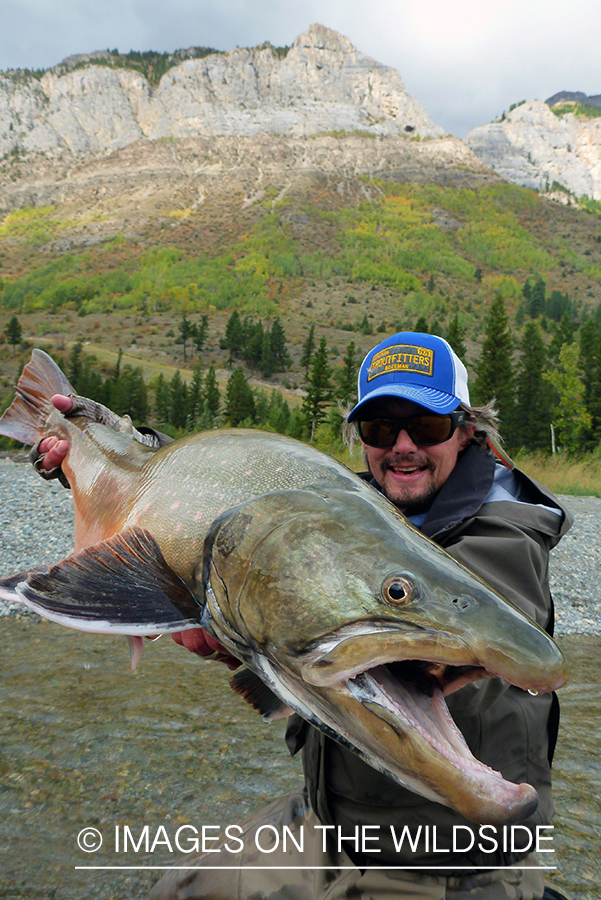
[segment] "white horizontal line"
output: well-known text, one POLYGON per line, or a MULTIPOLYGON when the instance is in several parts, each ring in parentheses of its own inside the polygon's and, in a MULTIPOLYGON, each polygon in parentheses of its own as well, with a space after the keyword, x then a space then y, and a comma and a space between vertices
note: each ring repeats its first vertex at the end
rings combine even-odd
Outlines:
MULTIPOLYGON (((212 870, 235 870, 239 871, 248 870, 256 871, 305 870, 353 870, 359 868, 355 866, 338 866, 334 865, 326 866, 212 866, 205 865, 201 866, 75 866, 75 870, 212 870)), ((370 866, 369 871, 410 870, 460 871, 465 872, 473 871, 520 870, 556 870, 558 866, 476 866, 472 867, 450 866, 370 866)))

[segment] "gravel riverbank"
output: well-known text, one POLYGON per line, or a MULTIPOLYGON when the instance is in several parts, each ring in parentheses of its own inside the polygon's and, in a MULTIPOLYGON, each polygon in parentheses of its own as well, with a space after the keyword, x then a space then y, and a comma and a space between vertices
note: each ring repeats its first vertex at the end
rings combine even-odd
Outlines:
MULTIPOLYGON (((73 515, 70 493, 57 482, 45 482, 35 473, 29 464, 2 457, 0 464, 0 578, 41 563, 57 561, 68 553, 73 544, 73 515)), ((601 573, 601 498, 587 497, 562 497, 563 502, 575 517, 575 524, 551 555, 550 580, 556 607, 556 634, 601 634, 600 602, 598 584, 601 573)), ((0 602, 0 616, 24 614, 22 605, 0 602)))

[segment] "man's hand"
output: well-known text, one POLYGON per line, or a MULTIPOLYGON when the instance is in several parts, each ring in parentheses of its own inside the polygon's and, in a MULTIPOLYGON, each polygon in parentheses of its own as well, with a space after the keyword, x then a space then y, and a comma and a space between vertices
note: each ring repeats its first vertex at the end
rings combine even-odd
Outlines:
POLYGON ((45 471, 50 471, 57 468, 60 468, 69 449, 69 442, 55 437, 44 438, 39 444, 37 448, 41 456, 38 464, 38 468, 45 471))
POLYGON ((201 628, 196 628, 180 632, 174 633, 171 636, 175 642, 183 646, 191 652, 204 657, 211 657, 226 664, 229 669, 233 670, 243 665, 238 659, 232 656, 207 632, 201 628))
MULTIPOLYGON (((36 464, 36 470, 43 472, 49 472, 55 469, 60 469, 63 461, 69 449, 69 441, 59 439, 55 436, 51 436, 40 441, 35 449, 39 455, 36 464)), ((56 394, 51 398, 52 402, 56 409, 64 414, 70 412, 73 406, 73 402, 71 398, 64 395, 56 394)))

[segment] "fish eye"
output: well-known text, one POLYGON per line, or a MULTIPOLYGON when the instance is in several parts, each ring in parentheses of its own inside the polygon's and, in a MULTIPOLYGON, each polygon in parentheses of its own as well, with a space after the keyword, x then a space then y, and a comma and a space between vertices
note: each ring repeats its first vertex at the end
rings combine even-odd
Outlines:
POLYGON ((389 603, 395 605, 401 605, 406 603, 413 598, 413 588, 409 581, 401 577, 393 576, 385 581, 382 587, 382 594, 384 599, 389 603))

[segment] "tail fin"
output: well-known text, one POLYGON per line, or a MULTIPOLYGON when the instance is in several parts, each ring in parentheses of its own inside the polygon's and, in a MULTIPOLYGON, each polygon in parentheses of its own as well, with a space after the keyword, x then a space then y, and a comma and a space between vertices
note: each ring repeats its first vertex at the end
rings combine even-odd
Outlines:
POLYGON ((61 370, 48 354, 41 350, 34 348, 30 362, 25 367, 16 387, 16 398, 0 419, 0 433, 28 445, 34 445, 43 435, 43 428, 47 414, 52 407, 51 399, 54 394, 75 394, 74 390, 61 370))

